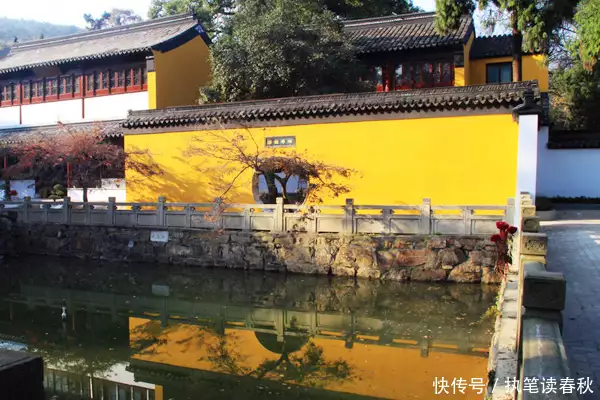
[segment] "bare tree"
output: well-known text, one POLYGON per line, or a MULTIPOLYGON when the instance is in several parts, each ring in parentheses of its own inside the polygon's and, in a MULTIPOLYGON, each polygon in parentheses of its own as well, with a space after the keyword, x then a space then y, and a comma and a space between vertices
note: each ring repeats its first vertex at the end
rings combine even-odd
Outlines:
POLYGON ((222 129, 204 132, 194 137, 191 145, 186 152, 186 156, 196 156, 218 161, 207 167, 199 167, 200 171, 212 177, 210 184, 223 201, 227 201, 233 189, 249 182, 243 182, 245 177, 252 176, 252 184, 256 188, 259 180, 262 176, 266 187, 266 192, 259 195, 264 204, 274 204, 277 197, 282 197, 285 203, 322 203, 324 196, 338 197, 349 192, 348 179, 357 172, 351 169, 317 160, 306 152, 301 152, 288 148, 272 148, 261 145, 251 131, 246 128, 228 132, 222 129), (293 179, 298 183, 305 183, 296 189, 296 193, 290 193, 288 184, 293 179))

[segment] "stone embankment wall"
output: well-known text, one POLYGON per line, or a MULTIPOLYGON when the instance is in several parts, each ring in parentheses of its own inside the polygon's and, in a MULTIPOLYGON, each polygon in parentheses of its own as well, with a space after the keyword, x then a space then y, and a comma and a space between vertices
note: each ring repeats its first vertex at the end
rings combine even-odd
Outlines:
POLYGON ((406 236, 321 234, 252 232, 213 232, 170 229, 167 243, 151 242, 151 229, 90 226, 16 224, 11 227, 15 253, 26 255, 52 255, 117 261, 159 263, 196 266, 221 267, 250 270, 283 271, 308 274, 327 274, 337 276, 350 276, 397 281, 464 282, 481 283, 497 283, 502 279, 494 272, 495 248, 487 237, 406 236))

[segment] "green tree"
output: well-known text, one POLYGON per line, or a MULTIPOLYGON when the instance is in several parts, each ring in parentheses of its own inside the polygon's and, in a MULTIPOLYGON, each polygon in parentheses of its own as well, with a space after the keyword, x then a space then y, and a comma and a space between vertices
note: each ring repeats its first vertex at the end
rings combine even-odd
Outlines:
POLYGON ((143 19, 132 10, 128 9, 122 9, 114 8, 107 12, 105 11, 99 18, 95 18, 90 14, 84 14, 83 18, 86 22, 88 30, 96 30, 126 25, 134 23, 141 22, 143 19))
POLYGON ((599 50, 600 30, 598 22, 598 16, 600 1, 596 0, 585 0, 581 3, 575 18, 575 24, 569 28, 569 35, 564 43, 563 56, 553 72, 550 89, 551 99, 551 114, 554 125, 562 129, 572 130, 600 128, 600 115, 598 111, 600 107, 600 65, 597 60, 599 50))
POLYGON ((151 19, 189 12, 194 12, 200 22, 210 35, 214 36, 219 34, 227 18, 233 15, 236 4, 236 0, 152 0, 148 15, 151 19))
POLYGON ((600 0, 583 0, 575 17, 578 33, 578 41, 580 48, 581 58, 587 69, 591 70, 597 62, 600 55, 600 0))
POLYGON ((300 3, 293 0, 244 1, 228 24, 229 33, 221 37, 212 47, 213 80, 211 86, 201 91, 201 102, 228 101, 309 95, 360 90, 365 86, 359 83, 360 68, 355 58, 354 49, 344 36, 341 23, 332 12, 324 9, 320 0, 307 0, 300 3))
MULTIPOLYGON (((149 18, 155 18, 193 11, 207 31, 213 36, 220 34, 226 25, 226 21, 241 7, 248 3, 261 3, 261 1, 253 0, 152 0, 149 12, 149 18)), ((374 17, 420 11, 418 7, 414 6, 410 0, 322 0, 323 6, 342 19, 350 19, 374 17)), ((297 3, 310 3, 312 0, 302 0, 297 3)))
POLYGON ((521 61, 523 48, 530 50, 546 48, 548 44, 557 33, 564 21, 572 19, 579 0, 558 0, 554 1, 528 0, 436 0, 436 30, 443 34, 457 27, 460 22, 461 15, 473 13, 476 8, 484 11, 483 26, 493 27, 499 24, 507 25, 513 35, 513 78, 517 81, 522 80, 521 61))

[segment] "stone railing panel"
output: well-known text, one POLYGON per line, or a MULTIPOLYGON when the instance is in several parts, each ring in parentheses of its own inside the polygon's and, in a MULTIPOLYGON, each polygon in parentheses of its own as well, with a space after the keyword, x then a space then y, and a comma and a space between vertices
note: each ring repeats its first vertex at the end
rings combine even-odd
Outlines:
POLYGON ((281 198, 274 204, 175 203, 167 203, 165 197, 160 197, 156 203, 116 203, 113 197, 106 203, 75 203, 66 198, 59 202, 33 201, 28 198, 21 202, 10 202, 0 203, 0 209, 16 211, 20 222, 37 223, 116 226, 123 227, 151 227, 201 229, 221 229, 239 231, 301 232, 312 233, 377 234, 415 234, 486 235, 496 233, 496 221, 511 219, 515 212, 513 198, 506 205, 460 206, 432 206, 430 199, 424 199, 421 205, 392 206, 388 205, 355 205, 353 199, 347 199, 345 206, 312 206, 284 205, 281 198))

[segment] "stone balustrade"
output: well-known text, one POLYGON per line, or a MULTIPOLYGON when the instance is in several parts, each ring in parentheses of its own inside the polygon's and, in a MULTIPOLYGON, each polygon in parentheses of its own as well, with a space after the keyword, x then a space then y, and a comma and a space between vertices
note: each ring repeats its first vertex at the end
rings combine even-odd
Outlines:
POLYGON ((422 235, 440 234, 463 235, 486 235, 495 233, 497 221, 514 219, 515 207, 514 199, 509 199, 505 205, 432 205, 431 199, 424 199, 420 205, 356 205, 352 199, 347 199, 344 205, 334 206, 317 205, 313 206, 283 204, 283 198, 278 198, 276 204, 225 204, 219 201, 212 203, 168 203, 165 197, 159 197, 156 203, 117 203, 113 197, 104 203, 91 202, 83 203, 71 202, 68 196, 61 201, 53 202, 28 199, 17 202, 0 202, 0 211, 16 213, 19 222, 28 223, 151 228, 157 227, 187 229, 217 229, 237 231, 302 232, 313 233, 374 234, 399 234, 422 235))
MULTIPOLYGON (((496 334, 493 340, 489 368, 495 382, 504 382, 508 379, 518 378, 522 386, 525 381, 541 382, 546 378, 553 378, 558 383, 561 379, 570 377, 568 363, 561 335, 562 325, 562 311, 565 305, 566 289, 566 280, 562 273, 549 272, 546 268, 546 255, 549 241, 545 233, 540 233, 540 220, 536 215, 536 210, 531 194, 521 193, 515 220, 520 229, 514 240, 512 251, 513 262, 508 276, 501 289, 500 312, 496 327, 496 334)), ((524 390, 507 392, 502 390, 493 392, 489 386, 488 397, 494 399, 577 399, 576 394, 564 394, 558 390, 554 393, 547 393, 524 390)))

